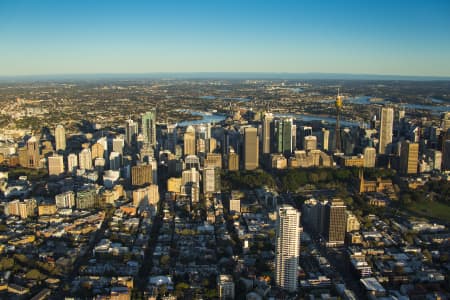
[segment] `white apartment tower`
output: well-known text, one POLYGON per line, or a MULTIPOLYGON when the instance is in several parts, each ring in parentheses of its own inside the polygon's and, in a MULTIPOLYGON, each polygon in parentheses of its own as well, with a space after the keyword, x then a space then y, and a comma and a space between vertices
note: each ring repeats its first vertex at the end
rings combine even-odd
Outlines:
POLYGON ((300 212, 290 205, 285 204, 278 207, 276 229, 276 245, 275 268, 275 281, 278 286, 291 292, 295 292, 297 289, 297 271, 299 259, 300 247, 300 212))
POLYGON ((61 125, 57 125, 55 131, 55 137, 56 151, 62 150, 63 152, 66 148, 66 143, 65 128, 61 125))

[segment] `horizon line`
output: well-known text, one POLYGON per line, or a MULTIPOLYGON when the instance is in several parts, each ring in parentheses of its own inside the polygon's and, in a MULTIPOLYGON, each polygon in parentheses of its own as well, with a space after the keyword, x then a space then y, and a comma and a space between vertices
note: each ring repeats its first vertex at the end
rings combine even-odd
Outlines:
MULTIPOLYGON (((414 79, 433 80, 450 80, 450 75, 415 75, 393 74, 365 73, 350 73, 328 72, 285 72, 237 71, 182 71, 178 72, 164 71, 157 71, 155 72, 119 72, 67 73, 50 73, 28 74, 6 75, 0 75, 0 80, 11 80, 41 78, 54 79, 58 79, 58 77, 66 77, 63 79, 70 79, 70 77, 77 77, 73 79, 80 79, 80 77, 94 77, 109 76, 113 77, 130 76, 134 76, 143 77, 148 76, 163 75, 171 77, 178 75, 189 75, 191 78, 196 75, 212 75, 216 76, 221 75, 226 75, 234 77, 239 77, 239 75, 256 75, 265 76, 267 80, 270 76, 278 77, 284 75, 289 76, 291 80, 296 79, 293 76, 299 76, 303 77, 298 79, 332 79, 334 80, 357 79, 371 78, 376 79, 389 78, 400 80, 414 79)), ((273 79, 284 79, 282 78, 272 78, 273 79)))

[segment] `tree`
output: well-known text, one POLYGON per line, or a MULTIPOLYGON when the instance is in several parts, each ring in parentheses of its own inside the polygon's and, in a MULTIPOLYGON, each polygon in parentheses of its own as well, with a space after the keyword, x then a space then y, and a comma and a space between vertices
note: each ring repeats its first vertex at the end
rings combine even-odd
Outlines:
POLYGON ((319 175, 315 173, 310 173, 308 177, 310 183, 311 183, 315 184, 319 182, 319 175))
POLYGON ((8 270, 13 268, 14 264, 14 259, 5 257, 3 257, 0 261, 0 271, 3 271, 8 270))
POLYGON ((163 266, 167 266, 169 264, 170 260, 170 256, 166 255, 162 255, 164 256, 161 256, 160 260, 160 264, 163 266))
POLYGON ((25 278, 31 280, 43 280, 47 277, 44 275, 36 269, 33 269, 31 270, 25 274, 25 278))

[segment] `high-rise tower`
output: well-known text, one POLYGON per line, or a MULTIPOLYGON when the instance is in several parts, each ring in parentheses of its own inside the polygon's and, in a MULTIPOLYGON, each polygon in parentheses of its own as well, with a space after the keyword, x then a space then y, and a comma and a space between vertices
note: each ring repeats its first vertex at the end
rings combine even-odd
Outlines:
POLYGON ((258 154, 259 146, 259 142, 257 132, 257 128, 251 127, 247 127, 244 131, 244 170, 256 170, 259 166, 259 152, 258 154))
POLYGON ((61 125, 60 124, 56 126, 55 133, 55 137, 56 151, 62 150, 63 152, 66 148, 66 143, 65 128, 61 125))
POLYGON ((262 137, 262 153, 265 154, 270 154, 271 152, 272 126, 273 118, 273 114, 271 113, 265 113, 263 118, 262 137))
POLYGON ((144 143, 146 143, 152 146, 156 146, 156 109, 146 112, 142 117, 142 131, 144 138, 144 143))
POLYGON ((138 124, 134 122, 130 117, 127 121, 126 119, 125 132, 125 140, 128 145, 130 145, 135 144, 138 133, 138 124))
POLYGON ((284 204, 278 207, 278 210, 276 226, 276 243, 275 266, 275 281, 278 286, 291 292, 295 292, 297 289, 297 272, 300 250, 300 214, 293 206, 284 204))
POLYGON ((343 100, 339 93, 339 88, 338 90, 338 94, 335 101, 335 105, 337 114, 336 116, 335 133, 335 152, 337 153, 341 152, 341 147, 342 147, 341 143, 340 128, 340 116, 341 110, 343 106, 343 100))
POLYGON ((324 236, 327 242, 327 245, 331 246, 340 245, 344 244, 345 237, 346 221, 346 215, 345 213, 346 207, 344 203, 341 199, 336 198, 331 201, 325 206, 324 232, 324 236))
POLYGON ((383 107, 381 110, 381 119, 379 139, 379 154, 390 154, 390 149, 392 142, 393 131, 394 113, 394 109, 390 107, 383 107))

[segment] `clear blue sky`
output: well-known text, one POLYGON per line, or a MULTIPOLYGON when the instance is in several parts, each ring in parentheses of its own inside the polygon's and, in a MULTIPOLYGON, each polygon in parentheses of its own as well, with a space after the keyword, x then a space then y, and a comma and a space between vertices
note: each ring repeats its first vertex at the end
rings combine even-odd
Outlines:
POLYGON ((136 73, 159 72, 289 72, 298 73, 313 72, 450 76, 450 0, 403 1, 399 0, 338 0, 332 1, 312 0, 283 1, 261 0, 257 1, 209 0, 152 1, 36 0, 0 0, 0 75, 66 74, 79 73, 136 73))

